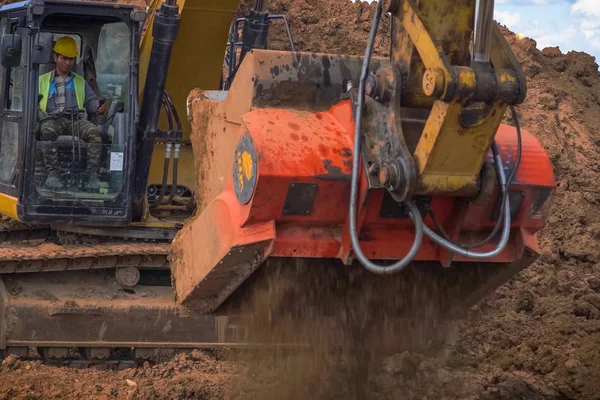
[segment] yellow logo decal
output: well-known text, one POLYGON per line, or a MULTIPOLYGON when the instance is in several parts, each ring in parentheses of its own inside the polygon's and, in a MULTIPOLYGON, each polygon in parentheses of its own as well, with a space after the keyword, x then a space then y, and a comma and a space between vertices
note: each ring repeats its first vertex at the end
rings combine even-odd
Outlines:
POLYGON ((244 187, 243 171, 242 158, 242 154, 239 152, 237 152, 236 157, 237 170, 237 174, 239 185, 240 186, 239 190, 242 191, 244 187))
POLYGON ((253 169, 253 162, 252 155, 246 151, 242 152, 237 151, 236 154, 236 168, 237 178, 239 185, 239 189, 241 192, 244 188, 244 178, 249 181, 253 175, 252 167, 253 169))
POLYGON ((250 180, 252 178, 252 174, 253 160, 251 154, 249 154, 246 150, 242 155, 242 161, 243 171, 246 178, 246 180, 250 180))

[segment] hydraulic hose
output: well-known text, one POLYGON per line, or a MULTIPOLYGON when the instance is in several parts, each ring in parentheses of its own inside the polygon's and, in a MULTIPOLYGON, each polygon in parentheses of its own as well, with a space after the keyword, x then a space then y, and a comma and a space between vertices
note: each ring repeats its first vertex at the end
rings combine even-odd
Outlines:
POLYGON ((494 142, 492 145, 492 151, 494 156, 495 164, 499 177, 504 205, 503 212, 504 210, 503 221, 503 228, 501 238, 497 246, 494 250, 486 252, 475 252, 461 247, 445 239, 434 232, 426 226, 423 227, 425 235, 429 237, 435 243, 457 254, 474 259, 485 259, 495 257, 503 251, 509 241, 511 221, 510 200, 508 195, 508 189, 507 180, 504 171, 501 157, 498 150, 497 144, 494 142))
POLYGON ((176 195, 178 184, 177 179, 178 181, 178 164, 180 149, 181 144, 178 141, 174 146, 173 168, 172 179, 172 183, 169 197, 166 204, 171 205, 176 195))
POLYGON ((168 178, 169 166, 171 154, 171 150, 172 144, 167 142, 166 146, 164 162, 163 171, 162 183, 160 192, 159 197, 155 203, 150 207, 154 208, 162 204, 165 196, 168 178))
MULTIPOLYGON (((510 200, 508 194, 509 181, 507 181, 499 151, 496 143, 491 144, 496 169, 501 187, 502 197, 501 218, 503 222, 502 234, 499 242, 495 249, 487 252, 475 252, 457 245, 435 233, 423 223, 420 213, 413 201, 409 201, 404 203, 410 217, 415 225, 415 237, 412 247, 404 258, 395 263, 388 266, 377 265, 369 260, 362 251, 357 232, 357 200, 358 196, 360 167, 359 163, 361 150, 361 124, 365 93, 365 87, 376 34, 382 13, 382 0, 378 0, 377 9, 373 21, 362 67, 355 114, 354 151, 352 170, 351 190, 349 212, 351 242, 356 256, 361 264, 369 271, 379 274, 388 274, 400 271, 406 267, 414 258, 422 242, 423 233, 429 237, 435 243, 457 254, 474 259, 485 259, 495 257, 504 250, 509 240, 511 223, 510 200)), ((516 165, 511 174, 512 180, 516 169, 516 165)), ((519 159, 520 157, 520 131, 519 136, 519 159)), ((517 112, 512 108, 513 118, 517 112)))
POLYGON ((378 26, 382 13, 382 0, 379 0, 371 29, 369 38, 362 67, 355 117, 354 146, 354 154, 353 158, 350 203, 349 209, 350 231, 351 242, 356 256, 361 264, 368 270, 377 274, 390 274, 402 270, 412 261, 420 247, 422 242, 424 225, 419 211, 412 201, 405 203, 409 215, 415 225, 415 236, 413 244, 407 255, 402 259, 395 263, 388 266, 377 265, 369 260, 364 254, 360 246, 357 231, 357 204, 360 167, 359 163, 361 150, 361 126, 362 112, 365 95, 365 86, 369 71, 369 67, 378 26))
MULTIPOLYGON (((510 105, 510 109, 513 120, 515 124, 517 135, 517 155, 515 163, 507 179, 507 187, 511 186, 513 182, 520 164, 522 156, 522 136, 517 112, 514 106, 510 105)), ((491 241, 497 234, 500 228, 502 216, 504 215, 504 209, 506 205, 506 199, 508 196, 508 191, 506 191, 502 200, 500 213, 500 217, 491 233, 486 238, 479 242, 461 246, 466 249, 472 249, 481 247, 491 241)), ((442 229, 441 232, 447 240, 447 234, 446 236, 442 229)), ((438 229, 440 228, 440 224, 436 222, 438 229)), ((498 173, 498 179, 500 182, 500 176, 498 173)))

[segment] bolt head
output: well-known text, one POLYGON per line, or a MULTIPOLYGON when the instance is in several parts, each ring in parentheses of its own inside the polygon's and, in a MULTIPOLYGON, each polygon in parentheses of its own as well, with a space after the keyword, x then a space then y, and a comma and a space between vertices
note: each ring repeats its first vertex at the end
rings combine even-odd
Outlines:
POLYGON ((427 69, 423 76, 422 85, 425 95, 438 97, 442 95, 445 89, 446 82, 444 72, 438 68, 433 69, 427 69))
POLYGON ((380 169, 379 174, 379 180, 381 185, 385 187, 389 186, 391 182, 391 172, 387 166, 385 166, 380 169))

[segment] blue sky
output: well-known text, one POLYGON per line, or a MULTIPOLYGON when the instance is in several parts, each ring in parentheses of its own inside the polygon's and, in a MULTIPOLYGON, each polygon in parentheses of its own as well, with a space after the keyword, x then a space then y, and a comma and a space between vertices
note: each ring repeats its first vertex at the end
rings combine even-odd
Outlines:
POLYGON ((516 33, 521 33, 537 41, 539 50, 549 46, 559 46, 561 51, 565 53, 571 50, 584 51, 595 56, 600 65, 600 0, 495 0, 495 19, 516 33))
POLYGON ((495 19, 516 33, 521 33, 536 40, 539 49, 550 46, 559 46, 563 53, 571 50, 584 51, 595 56, 600 63, 600 0, 496 0, 495 11, 495 19))

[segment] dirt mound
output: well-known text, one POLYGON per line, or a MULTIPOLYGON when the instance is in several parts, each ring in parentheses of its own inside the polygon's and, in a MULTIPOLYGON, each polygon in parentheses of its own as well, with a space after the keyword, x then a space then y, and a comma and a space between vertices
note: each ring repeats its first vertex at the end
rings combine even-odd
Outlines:
POLYGON ((555 397, 576 398, 596 398, 600 388, 600 214, 600 133, 596 128, 600 122, 600 72, 593 56, 578 52, 561 53, 558 48, 537 49, 535 41, 527 38, 520 40, 511 32, 503 28, 504 34, 522 63, 528 79, 528 98, 519 110, 523 126, 540 139, 551 158, 559 185, 550 211, 549 224, 540 237, 543 254, 538 262, 481 304, 464 327, 463 337, 456 353, 456 364, 477 368, 483 366, 494 367, 531 380, 532 387, 547 391, 555 397))
MULTIPOLYGON (((310 52, 355 55, 363 55, 375 10, 375 5, 365 2, 350 3, 346 0, 297 0, 270 0, 269 5, 269 13, 274 14, 283 14, 289 19, 294 42, 298 50, 310 52)), ((274 22, 270 31, 268 48, 280 50, 290 50, 289 42, 282 22, 274 22)), ((389 18, 384 18, 380 26, 374 49, 377 54, 383 56, 389 55, 389 34, 390 22, 389 18)), ((242 0, 238 15, 243 16, 256 2, 252 0, 242 0)))
POLYGON ((12 356, 4 360, 0 369, 2 378, 0 382, 0 399, 185 399, 189 398, 200 399, 218 399, 224 397, 224 384, 235 371, 235 366, 198 351, 187 354, 179 354, 170 361, 153 366, 146 364, 140 368, 117 371, 96 368, 78 369, 41 365, 36 362, 15 360, 12 356))

